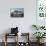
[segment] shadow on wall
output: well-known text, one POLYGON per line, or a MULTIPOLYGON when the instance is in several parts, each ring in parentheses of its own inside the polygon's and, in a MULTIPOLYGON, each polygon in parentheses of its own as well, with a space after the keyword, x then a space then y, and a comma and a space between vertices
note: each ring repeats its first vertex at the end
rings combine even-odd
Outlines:
POLYGON ((35 41, 35 43, 37 39, 33 36, 33 33, 37 31, 33 28, 32 29, 32 25, 30 25, 29 28, 30 30, 29 34, 31 42, 35 41))
POLYGON ((9 33, 11 32, 11 28, 8 28, 7 30, 6 28, 2 34, 9 33))

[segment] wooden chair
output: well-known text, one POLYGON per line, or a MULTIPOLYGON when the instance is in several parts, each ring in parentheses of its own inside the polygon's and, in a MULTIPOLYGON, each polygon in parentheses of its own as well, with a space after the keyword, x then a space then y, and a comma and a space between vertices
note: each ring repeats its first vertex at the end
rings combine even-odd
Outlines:
POLYGON ((18 34, 19 33, 15 34, 5 33, 5 42, 4 40, 5 46, 9 45, 8 44, 7 40, 8 36, 7 38, 8 35, 9 37, 12 36, 17 36, 17 38, 15 38, 16 41, 17 39, 16 44, 15 46, 18 46, 18 34))
POLYGON ((22 35, 20 36, 24 36, 22 37, 26 36, 27 42, 26 41, 26 46, 30 46, 29 37, 29 33, 21 33, 22 35))

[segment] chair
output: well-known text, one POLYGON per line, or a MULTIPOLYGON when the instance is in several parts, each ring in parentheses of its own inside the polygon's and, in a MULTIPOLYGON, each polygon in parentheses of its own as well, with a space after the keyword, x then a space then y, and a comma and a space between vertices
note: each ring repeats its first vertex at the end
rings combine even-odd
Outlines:
POLYGON ((5 35, 5 46, 7 46, 8 42, 7 43, 7 38, 10 38, 12 36, 17 36, 17 38, 15 38, 16 42, 16 46, 18 46, 18 34, 12 34, 14 35, 7 33, 5 35))
POLYGON ((15 28, 11 28, 11 33, 5 33, 5 46, 7 46, 8 45, 7 38, 14 37, 12 36, 17 36, 15 39, 16 41, 17 39, 16 46, 18 46, 18 31, 18 27, 15 28))
POLYGON ((25 36, 27 40, 19 43, 19 46, 30 46, 29 37, 29 33, 21 33, 22 40, 25 39, 25 36))

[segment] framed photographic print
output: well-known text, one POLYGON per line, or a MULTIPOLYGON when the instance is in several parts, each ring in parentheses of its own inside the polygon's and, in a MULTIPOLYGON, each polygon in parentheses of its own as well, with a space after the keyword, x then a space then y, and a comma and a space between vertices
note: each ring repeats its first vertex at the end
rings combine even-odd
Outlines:
POLYGON ((11 8, 10 11, 10 16, 13 17, 24 17, 24 8, 11 8))
POLYGON ((46 24, 46 0, 37 0, 36 8, 37 6, 36 10, 37 9, 36 19, 36 23, 39 25, 46 25, 45 22, 46 24))
POLYGON ((45 18, 46 16, 46 0, 37 0, 37 14, 41 19, 41 17, 45 18))

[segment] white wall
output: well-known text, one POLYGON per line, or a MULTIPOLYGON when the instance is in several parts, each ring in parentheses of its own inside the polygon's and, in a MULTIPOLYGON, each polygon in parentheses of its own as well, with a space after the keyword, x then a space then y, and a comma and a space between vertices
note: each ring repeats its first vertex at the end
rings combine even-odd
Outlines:
POLYGON ((32 31, 30 26, 33 24, 36 24, 36 0, 0 0, 0 34, 5 33, 3 32, 8 32, 9 30, 8 29, 12 27, 17 27, 15 26, 19 27, 19 31, 22 32, 30 32, 31 35, 32 31), (10 9, 12 8, 24 8, 24 18, 11 18, 10 15, 10 9))

